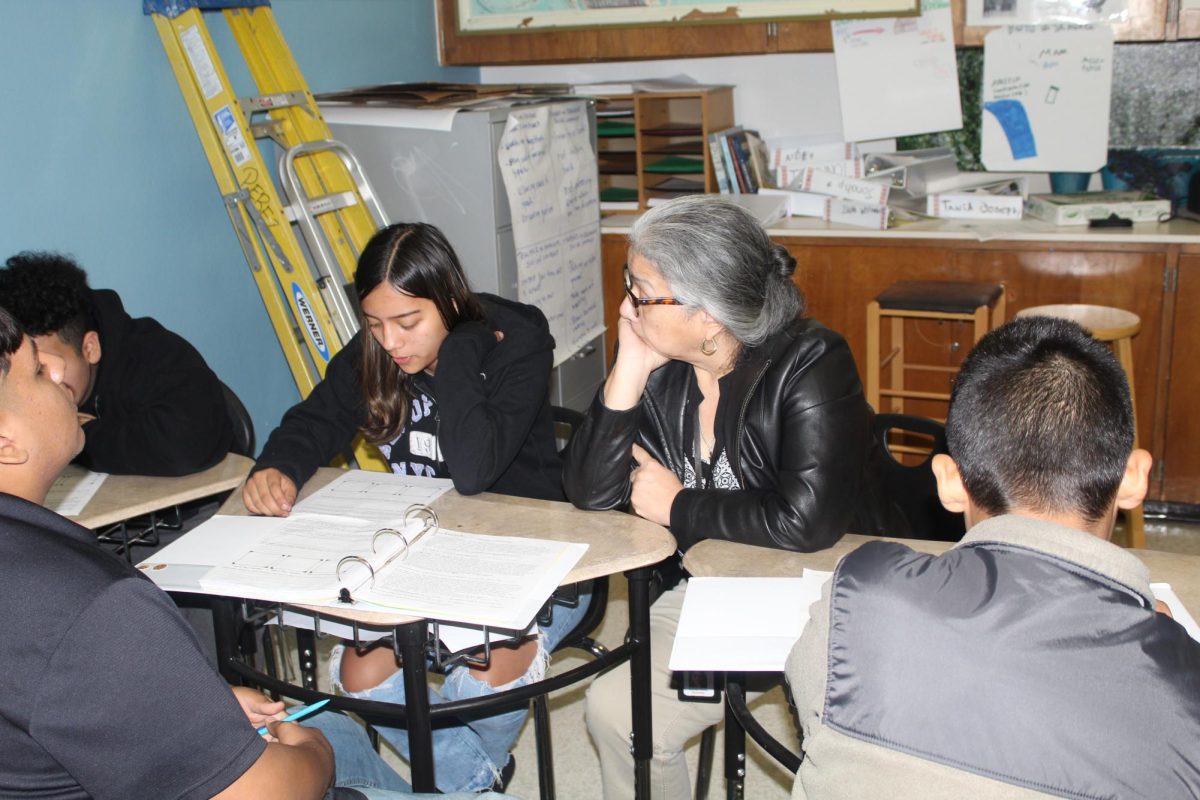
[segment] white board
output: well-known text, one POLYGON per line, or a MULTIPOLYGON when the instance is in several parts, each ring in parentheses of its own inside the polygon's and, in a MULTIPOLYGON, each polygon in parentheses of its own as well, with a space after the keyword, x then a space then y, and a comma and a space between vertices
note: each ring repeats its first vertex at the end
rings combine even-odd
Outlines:
POLYGON ((832 27, 844 136, 849 142, 960 129, 962 120, 949 0, 924 0, 920 17, 874 18, 831 22, 832 27))
POLYGON ((981 134, 983 163, 989 171, 1036 171, 1095 172, 1107 163, 1109 116, 1112 75, 1113 33, 1108 26, 1041 25, 1008 27, 990 32, 985 39, 981 134))

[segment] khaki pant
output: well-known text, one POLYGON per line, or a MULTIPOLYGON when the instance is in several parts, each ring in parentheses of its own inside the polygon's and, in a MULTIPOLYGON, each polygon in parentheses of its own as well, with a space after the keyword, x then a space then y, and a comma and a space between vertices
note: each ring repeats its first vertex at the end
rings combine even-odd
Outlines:
MULTIPOLYGON (((691 800, 691 784, 683 749, 688 741, 724 718, 723 703, 689 702, 679 700, 677 691, 670 686, 672 673, 668 665, 683 602, 686 582, 660 596, 650 609, 651 647, 651 680, 653 751, 651 766, 651 795, 656 800, 691 800)), ((586 713, 587 726, 599 752, 604 797, 610 800, 627 800, 634 797, 634 770, 631 750, 630 665, 624 664, 594 680, 587 694, 586 713)))

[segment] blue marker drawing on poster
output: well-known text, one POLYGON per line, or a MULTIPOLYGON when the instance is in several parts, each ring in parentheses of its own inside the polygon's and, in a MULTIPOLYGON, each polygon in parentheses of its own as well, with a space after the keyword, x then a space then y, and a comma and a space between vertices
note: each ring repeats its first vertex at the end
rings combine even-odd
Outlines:
POLYGON ((993 114, 1003 129, 1014 159, 1034 158, 1038 155, 1035 139, 1025 107, 1020 100, 1009 99, 984 102, 984 110, 993 114))

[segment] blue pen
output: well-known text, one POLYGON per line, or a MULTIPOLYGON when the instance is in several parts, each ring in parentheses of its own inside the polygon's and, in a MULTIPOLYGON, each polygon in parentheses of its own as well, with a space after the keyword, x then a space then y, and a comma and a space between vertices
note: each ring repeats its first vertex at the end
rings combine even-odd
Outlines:
MULTIPOLYGON (((292 722, 307 716, 319 710, 327 704, 331 700, 325 699, 312 704, 297 708, 280 721, 283 722, 292 722)), ((257 731, 259 735, 268 735, 268 726, 262 726, 257 731)))

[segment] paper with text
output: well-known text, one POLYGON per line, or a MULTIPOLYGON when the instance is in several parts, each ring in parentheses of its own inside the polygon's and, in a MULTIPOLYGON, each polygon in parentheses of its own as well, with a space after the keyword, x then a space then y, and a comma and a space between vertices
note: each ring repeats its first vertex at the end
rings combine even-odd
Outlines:
POLYGON ((920 17, 873 18, 831 21, 842 116, 843 137, 855 141, 961 129, 962 121, 950 4, 948 0, 924 0, 920 17))
POLYGON ((1113 32, 1109 26, 1042 25, 1003 28, 990 32, 985 39, 981 132, 981 158, 988 170, 1095 172, 1107 163, 1110 100, 1112 79, 1113 32))
POLYGON ((453 486, 450 479, 430 478, 418 476, 404 476, 365 470, 348 470, 333 481, 295 505, 294 512, 348 516, 382 521, 401 517, 410 505, 429 505, 453 486))
POLYGON ((518 270, 518 296, 521 302, 539 307, 546 316, 556 343, 554 365, 568 359, 604 330, 600 264, 599 194, 596 157, 592 149, 586 103, 551 103, 511 111, 496 154, 510 205, 518 270))
POLYGON ((93 472, 77 465, 68 465, 50 487, 43 505, 47 508, 64 516, 79 516, 108 476, 107 473, 93 472))

